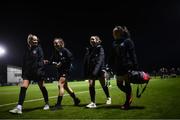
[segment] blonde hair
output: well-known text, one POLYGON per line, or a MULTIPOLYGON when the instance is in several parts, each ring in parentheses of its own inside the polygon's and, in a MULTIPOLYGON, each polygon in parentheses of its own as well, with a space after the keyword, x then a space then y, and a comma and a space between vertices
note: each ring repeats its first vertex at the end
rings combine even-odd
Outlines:
POLYGON ((32 40, 37 40, 39 43, 39 40, 37 36, 32 34, 29 34, 27 40, 27 42, 29 45, 32 40))

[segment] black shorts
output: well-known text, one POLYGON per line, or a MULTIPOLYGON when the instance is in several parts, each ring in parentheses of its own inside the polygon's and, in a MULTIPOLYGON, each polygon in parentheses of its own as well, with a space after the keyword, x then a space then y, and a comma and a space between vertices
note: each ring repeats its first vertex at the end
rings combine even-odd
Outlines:
POLYGON ((27 70, 23 71, 23 72, 22 76, 23 80, 27 80, 36 82, 41 81, 45 79, 45 71, 44 73, 43 69, 39 69, 37 70, 27 70))
POLYGON ((99 78, 104 76, 104 71, 103 70, 99 70, 98 74, 95 76, 92 74, 90 74, 86 77, 89 79, 94 80, 99 79, 99 78))
POLYGON ((58 70, 58 76, 57 74, 58 79, 57 80, 61 79, 59 78, 61 77, 65 77, 67 81, 68 78, 69 79, 70 74, 69 76, 70 72, 69 70, 58 70))
POLYGON ((115 72, 115 75, 119 76, 123 75, 128 74, 128 71, 132 69, 130 66, 124 66, 117 68, 115 72))
POLYGON ((33 75, 35 76, 24 75, 22 76, 23 80, 35 81, 33 82, 43 81, 44 79, 44 78, 37 76, 33 75))

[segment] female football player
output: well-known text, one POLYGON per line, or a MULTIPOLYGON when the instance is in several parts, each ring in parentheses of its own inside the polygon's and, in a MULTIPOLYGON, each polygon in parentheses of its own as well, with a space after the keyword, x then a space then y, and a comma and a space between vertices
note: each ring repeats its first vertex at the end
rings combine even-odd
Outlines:
POLYGON ((18 105, 13 109, 9 111, 11 113, 22 114, 22 109, 23 103, 25 99, 26 93, 27 88, 28 88, 31 81, 33 81, 37 82, 42 93, 44 98, 45 103, 44 110, 48 110, 49 108, 48 97, 48 93, 45 86, 44 85, 44 78, 45 74, 44 69, 44 58, 43 51, 39 43, 39 40, 37 36, 32 34, 29 34, 27 40, 27 48, 25 51, 25 53, 23 59, 22 73, 23 83, 22 83, 19 95, 18 105))
POLYGON ((105 82, 105 62, 105 55, 104 50, 101 44, 102 41, 101 40, 98 36, 91 36, 90 39, 90 47, 87 48, 84 60, 84 70, 85 76, 88 80, 89 78, 89 90, 91 101, 92 102, 85 107, 90 108, 96 108, 95 97, 95 80, 98 79, 99 79, 101 85, 103 89, 107 99, 106 102, 106 104, 111 104, 111 99, 110 97, 108 88, 106 83, 105 82))
POLYGON ((124 105, 121 106, 122 109, 128 109, 132 101, 132 90, 129 78, 128 77, 129 71, 133 69, 137 69, 137 60, 135 50, 135 46, 133 41, 131 40, 129 31, 128 30, 126 27, 118 26, 116 26, 113 30, 113 36, 114 40, 111 54, 109 59, 111 67, 112 68, 115 75, 116 75, 116 79, 118 88, 124 92, 125 92, 126 96, 126 100, 124 104, 124 105))
POLYGON ((71 63, 73 59, 72 53, 66 48, 65 49, 65 44, 62 38, 55 38, 53 42, 55 48, 51 58, 50 63, 55 65, 58 71, 58 88, 59 93, 57 98, 57 102, 54 108, 54 110, 63 108, 62 107, 61 104, 63 98, 64 92, 64 90, 66 90, 72 98, 74 102, 74 105, 78 106, 80 102, 79 98, 77 98, 74 92, 68 85, 68 80, 70 71, 71 63))

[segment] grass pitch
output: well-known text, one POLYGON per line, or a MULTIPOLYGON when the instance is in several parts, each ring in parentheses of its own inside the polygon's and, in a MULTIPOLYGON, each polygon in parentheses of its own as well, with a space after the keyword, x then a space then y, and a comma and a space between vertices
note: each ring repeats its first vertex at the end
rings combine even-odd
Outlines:
MULTIPOLYGON (((170 78, 164 79, 156 78, 152 78, 147 87, 141 98, 136 98, 136 91, 137 85, 132 84, 133 90, 133 102, 129 110, 121 110, 120 107, 125 101, 125 97, 124 93, 119 90, 116 85, 116 80, 111 80, 112 87, 109 88, 110 93, 112 100, 112 105, 105 105, 106 98, 101 87, 100 86, 99 81, 96 81, 96 97, 97 109, 88 109, 84 107, 89 104, 90 100, 88 88, 88 82, 83 81, 77 82, 69 82, 69 86, 73 89, 81 101, 80 106, 74 106, 71 97, 66 93, 64 97, 62 102, 63 108, 62 110, 54 111, 49 110, 45 111, 43 110, 44 102, 42 98, 42 95, 37 85, 31 84, 27 91, 26 97, 23 108, 23 115, 14 115, 9 113, 8 111, 13 108, 16 104, 18 100, 19 90, 19 86, 8 86, 0 87, 0 119, 172 119, 176 119, 180 118, 180 78, 170 78)), ((54 106, 55 105, 58 92, 57 83, 47 83, 46 86, 49 94, 49 98, 50 106, 54 106)))

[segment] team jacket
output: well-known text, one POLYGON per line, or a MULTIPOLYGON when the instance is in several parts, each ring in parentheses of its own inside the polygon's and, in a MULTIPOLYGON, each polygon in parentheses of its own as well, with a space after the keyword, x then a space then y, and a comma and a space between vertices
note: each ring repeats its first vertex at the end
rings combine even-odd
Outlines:
POLYGON ((99 45, 95 47, 90 47, 86 48, 86 53, 84 59, 84 71, 85 77, 92 76, 96 76, 100 71, 101 70, 104 68, 104 63, 105 55, 103 47, 100 45, 99 45))
POLYGON ((44 64, 43 63, 44 56, 43 51, 40 45, 36 46, 30 48, 27 48, 25 51, 25 53, 23 57, 22 73, 23 75, 26 74, 30 74, 34 73, 32 74, 37 74, 38 70, 43 68, 44 64))
POLYGON ((137 60, 135 52, 134 44, 132 40, 129 38, 122 38, 122 39, 114 41, 111 53, 110 52, 109 63, 110 65, 114 72, 115 71, 121 69, 127 68, 130 69, 137 66, 137 60))
POLYGON ((72 53, 66 48, 62 48, 58 50, 55 49, 50 60, 51 65, 53 62, 59 63, 60 62, 62 64, 60 68, 57 69, 60 70, 66 70, 64 71, 70 70, 71 64, 71 63, 73 59, 72 53))

